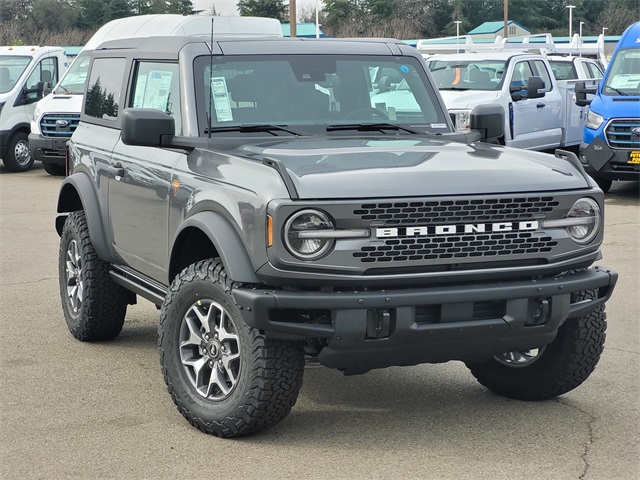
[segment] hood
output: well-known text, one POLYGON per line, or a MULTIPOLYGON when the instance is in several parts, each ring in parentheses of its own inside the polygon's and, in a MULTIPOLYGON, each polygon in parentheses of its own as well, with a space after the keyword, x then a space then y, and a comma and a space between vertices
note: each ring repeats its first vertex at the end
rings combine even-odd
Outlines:
POLYGON ((447 109, 470 109, 478 105, 490 103, 495 99, 500 98, 500 91, 459 90, 439 90, 447 109))
POLYGON ((269 159, 280 161, 286 168, 300 199, 329 199, 409 197, 495 193, 535 192, 587 188, 589 184, 580 169, 568 161, 556 158, 552 155, 478 143, 470 145, 438 139, 408 137, 376 138, 330 138, 298 139, 275 143, 243 146, 234 152, 239 155, 262 161, 269 159))
POLYGON ((589 107, 592 111, 601 115, 607 120, 614 118, 638 118, 640 109, 640 96, 611 96, 598 93, 593 99, 589 107))

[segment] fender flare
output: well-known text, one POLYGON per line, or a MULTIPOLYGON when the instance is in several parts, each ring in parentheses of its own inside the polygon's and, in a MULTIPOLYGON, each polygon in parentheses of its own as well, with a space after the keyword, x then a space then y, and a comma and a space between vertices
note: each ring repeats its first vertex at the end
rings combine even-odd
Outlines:
POLYGON ((58 234, 62 235, 62 229, 68 213, 84 209, 91 241, 98 256, 103 259, 107 260, 112 258, 108 244, 102 220, 99 204, 94 186, 92 181, 86 173, 75 173, 64 180, 61 186, 57 206, 57 211, 59 214, 56 219, 55 223, 58 234), (79 197, 80 205, 77 204, 76 197, 73 192, 79 197))
POLYGON ((229 221, 220 214, 212 211, 203 211, 195 214, 187 219, 180 227, 175 235, 171 249, 170 272, 174 268, 173 264, 174 260, 173 252, 180 238, 181 234, 185 229, 193 227, 203 232, 211 242, 218 253, 227 274, 231 280, 242 283, 262 283, 256 274, 248 254, 240 237, 229 221))

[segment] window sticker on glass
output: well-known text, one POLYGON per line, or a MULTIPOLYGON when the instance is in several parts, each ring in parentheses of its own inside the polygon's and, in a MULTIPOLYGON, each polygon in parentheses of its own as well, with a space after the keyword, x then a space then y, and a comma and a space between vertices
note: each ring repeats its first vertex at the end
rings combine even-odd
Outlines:
POLYGON ((443 128, 447 128, 447 125, 443 123, 434 123, 430 124, 430 127, 436 129, 436 128, 440 129, 443 128))
POLYGON ((217 121, 222 122, 229 121, 233 121, 233 113, 232 115, 230 100, 225 78, 223 77, 211 77, 211 93, 213 97, 217 121))
POLYGON ((134 108, 154 108, 164 112, 169 111, 170 97, 170 89, 173 73, 164 71, 150 71, 146 77, 139 77, 134 99, 134 108))
POLYGON ((636 74, 617 74, 612 80, 610 84, 611 87, 620 89, 629 88, 636 88, 640 80, 640 75, 636 74))

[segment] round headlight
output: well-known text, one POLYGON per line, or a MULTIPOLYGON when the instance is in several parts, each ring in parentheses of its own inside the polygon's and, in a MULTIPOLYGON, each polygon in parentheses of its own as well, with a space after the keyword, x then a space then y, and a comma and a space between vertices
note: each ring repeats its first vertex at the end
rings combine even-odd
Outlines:
POLYGON ((599 232, 601 221, 601 211, 597 202, 590 198, 584 197, 575 202, 568 214, 567 218, 576 220, 576 224, 571 226, 567 227, 567 231, 573 240, 578 243, 583 244, 589 243, 599 232))
POLYGON ((289 251, 295 256, 304 260, 313 260, 319 258, 331 248, 335 239, 318 237, 314 239, 314 232, 320 232, 328 230, 333 230, 334 226, 328 215, 321 211, 308 209, 297 212, 290 217, 287 221, 284 228, 284 241, 289 251))

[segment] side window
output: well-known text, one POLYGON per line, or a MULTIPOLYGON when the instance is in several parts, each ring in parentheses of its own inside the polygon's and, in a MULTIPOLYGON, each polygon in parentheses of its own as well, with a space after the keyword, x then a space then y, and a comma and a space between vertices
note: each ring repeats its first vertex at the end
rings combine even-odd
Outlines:
POLYGON ((524 97, 526 97, 527 93, 526 87, 528 83, 528 79, 534 75, 529 64, 526 60, 515 64, 513 74, 511 81, 511 91, 520 93, 524 97))
POLYGON ((42 96, 45 85, 52 87, 58 82, 58 62, 56 57, 43 59, 39 63, 28 78, 26 84, 27 91, 26 94, 27 102, 30 103, 39 100, 42 96))
POLYGON ((86 94, 85 101, 84 111, 86 115, 92 116, 100 119, 112 121, 116 121, 120 108, 120 97, 122 84, 125 72, 126 63, 126 59, 122 58, 98 58, 93 61, 86 94))
POLYGON ((558 80, 572 80, 578 78, 577 73, 574 66, 572 62, 550 62, 552 71, 557 81, 558 80))
POLYGON ((544 81, 545 85, 545 90, 548 92, 553 89, 553 84, 551 80, 550 74, 544 62, 539 60, 536 60, 533 62, 537 71, 537 75, 544 81))
POLYGON ((174 118, 177 134, 182 133, 181 111, 178 67, 177 63, 143 62, 139 62, 137 66, 133 89, 129 106, 136 108, 154 108, 170 115, 174 118))
POLYGON ((584 65, 586 65, 589 76, 589 78, 594 79, 600 79, 604 76, 601 70, 598 66, 597 64, 591 63, 589 62, 584 65))

